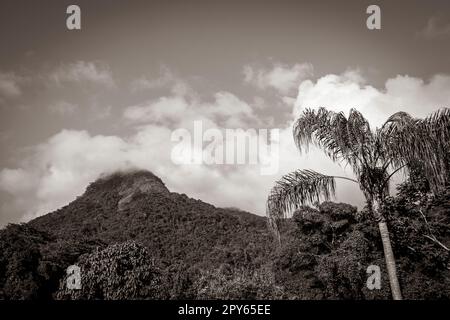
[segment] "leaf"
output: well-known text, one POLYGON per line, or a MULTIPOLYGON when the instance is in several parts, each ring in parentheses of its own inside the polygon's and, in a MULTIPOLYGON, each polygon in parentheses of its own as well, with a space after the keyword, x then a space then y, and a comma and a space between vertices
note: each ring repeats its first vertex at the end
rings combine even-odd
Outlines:
POLYGON ((275 185, 271 191, 267 201, 267 214, 269 218, 269 223, 272 228, 275 228, 279 219, 283 218, 292 211, 309 202, 316 202, 322 197, 326 200, 335 195, 335 177, 321 174, 311 170, 298 170, 282 177, 275 185))

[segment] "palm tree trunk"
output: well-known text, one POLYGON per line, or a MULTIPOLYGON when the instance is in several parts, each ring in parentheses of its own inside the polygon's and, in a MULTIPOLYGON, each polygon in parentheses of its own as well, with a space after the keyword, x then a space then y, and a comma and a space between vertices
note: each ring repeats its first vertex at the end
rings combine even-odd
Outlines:
POLYGON ((379 204, 376 200, 374 203, 374 212, 378 222, 378 225, 382 241, 385 259, 390 285, 392 296, 394 300, 402 300, 402 296, 400 287, 397 275, 395 258, 393 252, 390 239, 388 227, 385 220, 381 217, 379 204))
POLYGON ((384 253, 389 280, 393 299, 396 300, 402 300, 402 296, 398 279, 396 270, 396 266, 395 259, 392 248, 387 225, 385 221, 378 222, 378 224, 383 245, 384 253))

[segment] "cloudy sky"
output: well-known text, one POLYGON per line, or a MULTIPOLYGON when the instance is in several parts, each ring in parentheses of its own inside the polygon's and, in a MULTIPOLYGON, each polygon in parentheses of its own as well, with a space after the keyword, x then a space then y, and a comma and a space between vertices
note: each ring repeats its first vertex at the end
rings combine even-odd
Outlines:
MULTIPOLYGON (((417 116, 424 116, 437 109, 450 106, 450 1, 425 1, 213 1, 126 1, 1 0, 0 6, 0 227, 10 222, 26 221, 65 205, 83 192, 87 184, 103 173, 131 167, 145 168, 160 176, 171 191, 184 193, 219 206, 240 208, 262 215, 268 191, 279 177, 297 168, 307 168, 330 174, 352 175, 340 166, 332 163, 316 149, 301 157, 292 142, 291 123, 303 109, 324 106, 334 110, 347 112, 352 106, 358 109, 375 125, 379 125, 392 113, 403 110, 417 116), (261 175, 259 165, 178 165, 171 160, 171 133, 180 128, 192 129, 195 120, 201 120, 207 128, 280 129, 279 168, 274 175, 261 175), (66 27, 66 7, 77 3, 81 9, 81 30, 69 31, 66 27), (366 26, 366 9, 371 3, 381 6, 381 30, 368 30, 366 26)), ((344 183, 338 185, 338 200, 361 205, 362 198, 357 187, 344 183)))

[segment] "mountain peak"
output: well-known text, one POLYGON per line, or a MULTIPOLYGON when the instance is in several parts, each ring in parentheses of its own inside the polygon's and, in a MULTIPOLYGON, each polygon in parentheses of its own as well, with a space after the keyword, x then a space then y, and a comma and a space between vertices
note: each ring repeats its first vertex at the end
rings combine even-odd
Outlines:
POLYGON ((123 210, 127 204, 131 202, 134 196, 138 194, 169 193, 169 191, 161 179, 149 171, 134 169, 135 170, 121 171, 103 175, 94 182, 90 184, 86 190, 85 195, 96 194, 106 191, 111 192, 113 189, 120 197, 118 204, 118 209, 123 210))

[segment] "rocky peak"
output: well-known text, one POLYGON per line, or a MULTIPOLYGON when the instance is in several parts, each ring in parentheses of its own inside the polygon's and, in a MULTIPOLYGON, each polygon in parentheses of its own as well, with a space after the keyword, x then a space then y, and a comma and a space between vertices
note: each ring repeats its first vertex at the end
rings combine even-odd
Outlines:
POLYGON ((152 173, 148 171, 132 171, 134 172, 122 173, 122 181, 118 187, 119 194, 125 196, 131 193, 139 192, 144 193, 152 193, 157 192, 168 193, 169 191, 164 184, 161 179, 156 176, 152 173))
POLYGON ((97 180, 89 185, 85 193, 88 195, 102 194, 104 192, 116 192, 120 197, 118 204, 118 209, 123 210, 127 204, 131 202, 133 198, 136 194, 169 193, 169 191, 160 178, 148 171, 142 170, 130 170, 128 171, 122 171, 102 176, 97 180))
POLYGON ((118 210, 121 211, 125 209, 127 205, 131 202, 133 198, 136 194, 143 193, 147 194, 152 193, 169 193, 169 191, 164 184, 160 179, 149 172, 142 172, 138 172, 132 173, 130 179, 124 179, 124 182, 120 186, 118 191, 121 198, 118 204, 118 210))

